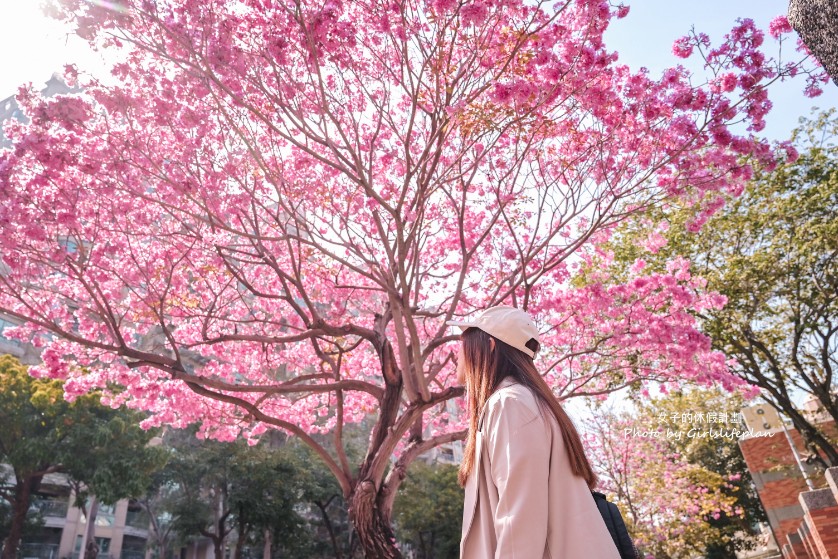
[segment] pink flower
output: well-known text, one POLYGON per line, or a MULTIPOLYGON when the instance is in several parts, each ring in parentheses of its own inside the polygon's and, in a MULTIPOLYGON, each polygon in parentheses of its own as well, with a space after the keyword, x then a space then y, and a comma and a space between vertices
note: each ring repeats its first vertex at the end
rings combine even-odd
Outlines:
POLYGON ((509 102, 512 98, 513 94, 513 90, 509 85, 503 84, 495 84, 493 89, 490 94, 490 98, 494 101, 498 103, 504 104, 509 102))
POLYGON ((627 16, 630 10, 630 7, 625 5, 620 5, 617 9, 616 13, 616 17, 619 18, 623 18, 627 16))
POLYGON ((662 248, 667 245, 668 240, 656 231, 650 234, 641 244, 646 250, 654 254, 656 254, 662 248))
POLYGON ((482 2, 472 2, 466 5, 461 9, 460 14, 462 20, 465 26, 478 26, 484 23, 488 15, 488 7, 482 2))
POLYGON ((711 134, 715 142, 722 146, 726 146, 730 144, 733 138, 731 133, 726 126, 721 125, 711 128, 711 134))
POLYGON ((792 28, 786 15, 778 15, 769 23, 768 30, 769 34, 777 40, 783 34, 792 32, 792 28))
POLYGON ((786 152, 786 163, 792 163, 796 162, 799 158, 799 153, 795 147, 788 141, 780 143, 780 147, 786 152))
POLYGON ((805 87, 804 91, 804 95, 807 97, 812 98, 820 96, 823 92, 822 88, 812 82, 805 87))
POLYGON ((457 4, 457 0, 435 0, 433 3, 434 8, 441 13, 450 11, 456 8, 457 4))
POLYGON ((686 36, 678 39, 673 43, 672 51, 674 55, 680 58, 688 58, 692 53, 693 49, 693 45, 691 39, 686 36))
POLYGON ((726 92, 730 92, 734 90, 738 82, 736 75, 730 72, 724 74, 720 77, 720 81, 721 89, 726 92))
POLYGON ((511 86, 511 92, 517 102, 524 103, 528 101, 530 97, 538 93, 535 87, 532 83, 525 81, 518 81, 511 86))

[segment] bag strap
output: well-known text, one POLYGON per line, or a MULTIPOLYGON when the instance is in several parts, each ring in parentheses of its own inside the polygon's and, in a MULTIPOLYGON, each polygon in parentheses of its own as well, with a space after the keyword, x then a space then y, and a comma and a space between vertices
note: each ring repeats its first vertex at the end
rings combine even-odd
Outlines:
POLYGON ((636 559, 639 555, 635 546, 628 533, 627 528, 618 507, 609 501, 603 493, 591 491, 593 497, 609 532, 620 555, 621 559, 636 559))
POLYGON ((602 493, 595 491, 591 491, 591 492, 601 516, 616 546, 619 548, 619 539, 616 532, 616 528, 613 516, 609 506, 606 496, 602 493))

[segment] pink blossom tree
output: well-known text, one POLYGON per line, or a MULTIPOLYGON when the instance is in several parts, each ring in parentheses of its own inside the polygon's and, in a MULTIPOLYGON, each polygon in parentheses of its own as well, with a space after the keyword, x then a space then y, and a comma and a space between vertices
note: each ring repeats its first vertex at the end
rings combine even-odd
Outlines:
MULTIPOLYGON (((107 83, 66 71, 85 94, 44 99, 24 87, 17 98, 32 122, 6 126, 15 148, 0 155, 0 310, 24 323, 14 335, 44 345, 41 375, 65 379, 69 395, 101 389, 108 403, 148 410, 147 425, 201 423, 201 434, 223 440, 258 437, 269 428, 284 429, 310 445, 333 472, 350 504, 352 520, 369 557, 397 557, 390 527, 392 500, 411 460, 434 446, 463 438, 464 414, 451 413, 463 391, 453 380, 452 340, 444 321, 492 304, 507 303, 529 309, 540 323, 545 348, 538 362, 559 396, 599 395, 647 380, 733 383, 722 359, 696 329, 691 310, 720 304, 680 262, 668 271, 606 288, 594 277, 577 289, 568 279, 583 263, 603 258, 598 248, 618 223, 676 196, 693 200, 699 213, 711 211, 718 191, 739 191, 753 163, 771 166, 778 154, 754 135, 769 107, 764 87, 803 67, 766 56, 761 50, 762 32, 742 21, 708 62, 710 79, 701 84, 681 66, 655 77, 623 67, 603 43, 602 32, 628 9, 590 0, 561 2, 431 1, 115 0, 110 2, 60 1, 53 14, 75 22, 80 35, 118 59, 107 83), (363 462, 350 465, 342 444, 343 425, 373 414, 377 418, 363 462), (330 432, 332 445, 319 444, 311 435, 330 432)), ((698 34, 677 47, 710 48, 698 34)))

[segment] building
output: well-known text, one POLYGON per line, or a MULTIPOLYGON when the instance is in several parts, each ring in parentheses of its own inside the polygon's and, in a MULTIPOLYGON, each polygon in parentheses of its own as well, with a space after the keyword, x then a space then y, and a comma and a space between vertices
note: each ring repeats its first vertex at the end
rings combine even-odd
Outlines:
MULTIPOLYGON (((743 414, 746 424, 755 435, 742 438, 739 444, 768 518, 773 536, 785 559, 838 559, 838 468, 830 468, 825 472, 819 471, 807 458, 809 454, 797 429, 786 426, 774 408, 766 403, 745 408, 743 414)), ((838 430, 831 419, 818 415, 817 409, 809 404, 807 412, 823 431, 838 439, 838 430)))
MULTIPOLYGON (((30 516, 39 516, 43 523, 36 533, 25 536, 21 545, 19 555, 23 559, 78 559, 83 536, 87 525, 82 510, 73 506, 74 495, 65 477, 60 474, 48 474, 44 479, 38 493, 33 499, 30 508, 30 516)), ((99 559, 143 559, 147 557, 146 544, 149 534, 149 520, 142 508, 134 501, 124 500, 112 507, 100 505, 95 524, 94 533, 99 549, 99 559)))
POLYGON ((40 360, 39 352, 33 345, 6 338, 3 334, 6 329, 14 327, 18 325, 16 321, 10 317, 0 314, 0 355, 8 354, 13 356, 26 365, 36 365, 40 360))

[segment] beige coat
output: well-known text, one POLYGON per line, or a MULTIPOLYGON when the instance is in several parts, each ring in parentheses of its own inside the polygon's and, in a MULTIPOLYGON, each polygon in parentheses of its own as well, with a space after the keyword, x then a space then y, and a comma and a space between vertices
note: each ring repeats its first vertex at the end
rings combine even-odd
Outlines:
POLYGON ((541 412, 534 394, 527 388, 507 377, 485 405, 477 438, 475 465, 466 484, 461 547, 461 559, 619 559, 619 555, 584 479, 573 475, 558 423, 552 414, 541 412))

